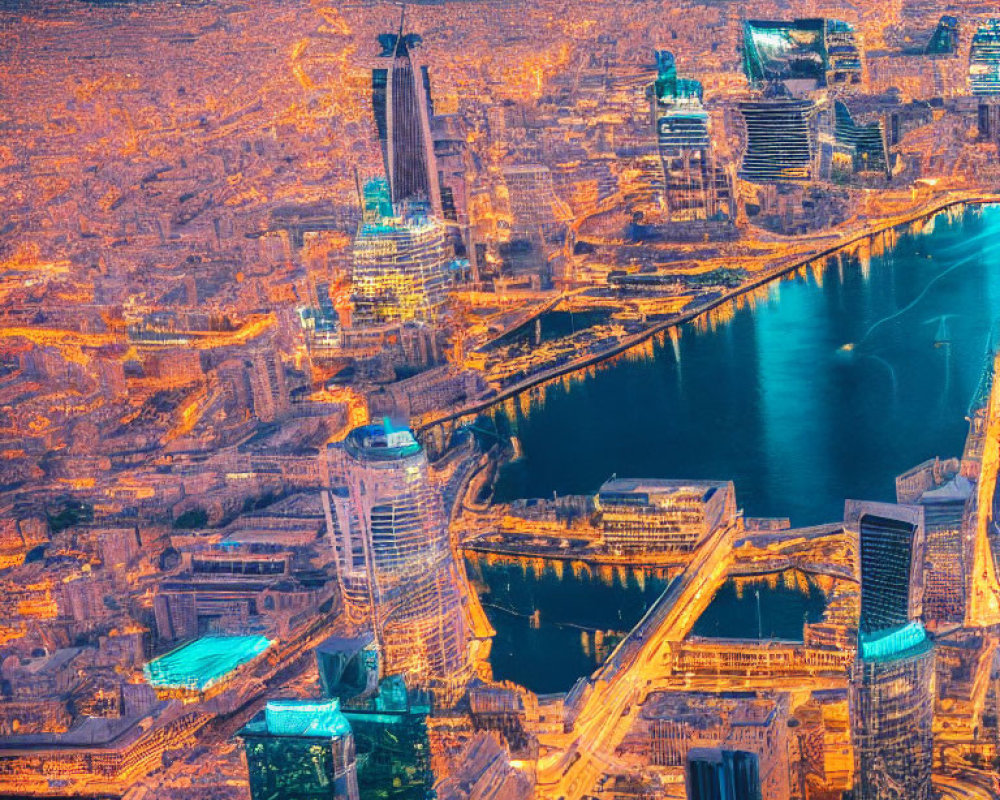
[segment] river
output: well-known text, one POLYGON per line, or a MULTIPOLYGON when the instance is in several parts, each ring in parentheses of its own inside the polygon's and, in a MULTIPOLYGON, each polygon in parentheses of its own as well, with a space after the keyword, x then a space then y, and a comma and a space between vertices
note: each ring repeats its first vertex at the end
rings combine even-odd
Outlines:
MULTIPOLYGON (((518 435, 524 457, 501 470, 495 500, 594 492, 611 476, 734 480, 739 504, 748 516, 788 516, 796 526, 840 520, 845 498, 894 500, 894 476, 926 459, 960 455, 967 431, 966 412, 983 370, 985 353, 1000 303, 1000 205, 952 210, 878 238, 869 257, 837 255, 774 283, 732 307, 683 325, 676 340, 664 336, 642 358, 620 359, 583 379, 549 384, 541 401, 498 407, 492 414, 498 428, 518 435)), ((599 628, 607 607, 640 610, 633 588, 619 586, 615 599, 599 593, 578 602, 573 621, 587 628, 589 607, 599 628)), ((519 657, 552 665, 580 656, 567 653, 565 637, 552 636, 552 646, 526 646, 519 657)), ((544 643, 547 619, 555 618, 543 601, 535 637, 544 643)), ((487 608, 492 621, 508 627, 502 611, 487 608)), ((497 677, 513 677, 506 667, 497 677)), ((622 622, 635 623, 637 612, 622 622)))

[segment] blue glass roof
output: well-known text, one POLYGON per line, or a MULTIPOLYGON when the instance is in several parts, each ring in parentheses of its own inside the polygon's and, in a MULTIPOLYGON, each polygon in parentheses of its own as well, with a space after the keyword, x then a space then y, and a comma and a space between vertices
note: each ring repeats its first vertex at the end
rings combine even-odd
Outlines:
POLYGON ((348 719, 341 713, 339 699, 329 700, 272 700, 267 702, 265 709, 265 726, 268 734, 282 736, 300 736, 332 738, 349 734, 351 730, 348 719))
POLYGON ((264 636, 210 636, 197 639, 147 663, 144 667, 144 673, 151 686, 162 688, 184 688, 201 691, 211 687, 243 664, 254 659, 268 648, 272 642, 264 636))
POLYGON ((920 622, 912 622, 905 625, 887 630, 866 634, 862 633, 859 640, 861 658, 867 661, 886 661, 907 654, 924 645, 929 644, 924 627, 920 622))

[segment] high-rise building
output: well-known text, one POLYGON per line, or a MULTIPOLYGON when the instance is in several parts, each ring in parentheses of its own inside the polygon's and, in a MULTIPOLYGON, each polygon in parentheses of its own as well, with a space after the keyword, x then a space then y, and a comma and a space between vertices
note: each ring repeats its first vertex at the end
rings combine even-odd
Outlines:
POLYGON ((268 700, 263 712, 248 723, 238 734, 244 741, 252 800, 359 800, 354 740, 349 722, 340 709, 338 700, 268 700))
POLYGON ((860 545, 861 603, 858 650, 852 672, 850 690, 851 726, 855 760, 855 797, 859 800, 888 800, 901 797, 926 800, 931 794, 934 652, 921 620, 924 540, 924 508, 920 506, 847 501, 845 516, 846 526, 857 531, 860 545))
POLYGON ((429 75, 426 65, 420 64, 415 51, 422 41, 418 34, 403 34, 402 23, 399 32, 382 34, 377 38, 382 49, 379 59, 381 63, 372 71, 372 94, 374 115, 393 204, 415 199, 427 202, 435 216, 442 216, 441 194, 430 125, 433 114, 429 75))
POLYGON ((990 19, 979 26, 973 37, 970 50, 969 80, 971 93, 975 95, 1000 95, 1000 19, 990 19))
POLYGON ((935 29, 924 48, 924 53, 928 55, 954 55, 958 49, 959 41, 959 22, 957 17, 950 15, 942 15, 935 29))
POLYGON ((934 651, 921 623, 913 622, 880 634, 861 634, 858 653, 852 673, 850 699, 852 733, 855 755, 855 799, 860 800, 888 800, 895 798, 926 800, 931 796, 931 779, 933 744, 933 709, 934 651))
POLYGON ((762 183, 782 181, 803 181, 815 178, 814 157, 817 149, 814 122, 816 104, 812 100, 787 97, 774 97, 740 102, 737 106, 745 124, 747 141, 740 169, 740 176, 749 182, 762 183))
POLYGON ((839 20, 813 18, 787 21, 748 20, 744 22, 742 47, 744 70, 752 86, 759 87, 765 84, 778 82, 794 93, 840 84, 857 84, 861 82, 862 67, 860 54, 852 26, 839 20))
POLYGON ((468 675, 469 628, 459 579, 450 544, 440 491, 429 482, 427 457, 409 429, 396 429, 387 422, 359 427, 330 449, 332 491, 324 496, 328 527, 336 549, 338 572, 344 591, 347 610, 356 620, 371 623, 379 647, 384 675, 403 674, 410 684, 445 691, 463 684, 468 675))
POLYGON ((361 800, 426 800, 433 795, 435 777, 431 765, 431 753, 427 722, 431 707, 427 692, 408 688, 399 675, 383 679, 374 695, 354 699, 343 704, 343 712, 353 731, 358 758, 358 783, 361 800))
POLYGON ((847 525, 858 530, 860 550, 861 592, 861 612, 858 629, 864 634, 879 633, 905 625, 919 618, 922 612, 924 529, 924 509, 920 506, 854 501, 847 501, 845 517, 847 525))
POLYGON ((354 306, 354 324, 362 326, 415 321, 435 322, 443 310, 449 279, 449 249, 446 242, 446 231, 440 220, 428 214, 426 204, 408 202, 394 206, 390 200, 388 186, 384 180, 368 182, 364 191, 364 217, 354 241, 353 252, 352 295, 354 306))
POLYGON ((670 222, 730 219, 733 215, 732 192, 727 172, 714 159, 710 133, 710 119, 702 103, 702 87, 698 81, 677 78, 673 55, 666 51, 657 51, 658 76, 653 86, 653 116, 656 126, 658 147, 663 173, 664 196, 670 222))
POLYGON ((692 748, 688 754, 685 771, 685 780, 688 800, 761 800, 761 788, 757 754, 745 751, 710 748, 692 748))

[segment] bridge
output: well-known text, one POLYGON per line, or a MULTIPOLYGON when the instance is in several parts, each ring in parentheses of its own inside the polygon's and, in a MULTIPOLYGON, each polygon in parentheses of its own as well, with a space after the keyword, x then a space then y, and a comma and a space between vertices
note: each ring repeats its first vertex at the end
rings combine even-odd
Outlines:
MULTIPOLYGON (((801 642, 766 640, 713 640, 688 637, 691 629, 709 605, 722 583, 739 569, 734 542, 745 541, 747 533, 733 527, 716 530, 693 555, 686 568, 670 585, 582 690, 573 692, 567 700, 567 730, 558 734, 541 734, 536 789, 539 798, 578 798, 590 791, 603 772, 617 768, 615 753, 651 693, 662 691, 723 691, 844 689, 847 683, 853 652, 813 647, 801 642)), ((772 537, 790 536, 800 547, 812 538, 821 541, 840 532, 839 526, 824 526, 802 532, 786 531, 772 537)))
POLYGON ((557 735, 541 736, 536 789, 538 796, 548 798, 577 798, 589 791, 605 769, 613 764, 613 753, 633 723, 652 678, 661 672, 664 649, 669 654, 670 646, 681 642, 710 603, 717 589, 725 579, 732 561, 733 528, 719 528, 707 538, 684 570, 669 586, 593 677, 592 690, 579 698, 580 707, 571 732, 557 735))

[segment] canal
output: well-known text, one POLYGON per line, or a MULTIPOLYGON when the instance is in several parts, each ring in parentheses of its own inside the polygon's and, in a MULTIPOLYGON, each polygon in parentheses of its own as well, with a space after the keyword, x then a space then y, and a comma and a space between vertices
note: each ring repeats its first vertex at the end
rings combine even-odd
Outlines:
MULTIPOLYGON (((840 254, 777 282, 731 308, 682 326, 676 341, 666 337, 653 344, 647 357, 618 360, 583 379, 550 384, 539 401, 498 407, 491 416, 500 430, 518 436, 524 457, 503 469, 496 484, 496 501, 595 491, 610 476, 733 479, 739 504, 748 516, 789 516, 795 526, 840 520, 845 498, 894 500, 894 476, 930 457, 960 455, 967 429, 965 415, 981 374, 1000 299, 1000 206, 955 209, 877 239, 869 259, 840 254)), ((574 678, 594 668, 578 632, 574 650, 567 632, 556 633, 561 591, 573 599, 573 625, 628 630, 645 609, 650 589, 618 584, 600 589, 572 577, 545 573, 513 591, 530 592, 539 613, 535 629, 530 619, 486 606, 499 635, 493 654, 496 674, 545 691, 568 688, 574 678), (621 610, 622 620, 606 626, 606 617, 621 610), (512 641, 512 656, 505 655, 504 636, 512 641)), ((497 582, 485 566, 482 583, 492 588, 497 582)))

